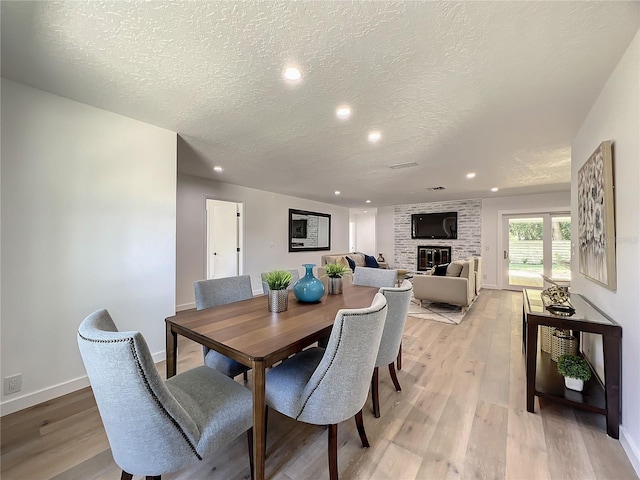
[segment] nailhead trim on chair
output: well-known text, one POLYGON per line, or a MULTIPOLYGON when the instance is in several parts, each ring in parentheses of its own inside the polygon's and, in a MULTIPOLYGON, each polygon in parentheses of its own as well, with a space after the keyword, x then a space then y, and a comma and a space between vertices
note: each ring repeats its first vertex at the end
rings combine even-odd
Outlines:
MULTIPOLYGON (((317 388, 319 388, 320 384, 325 377, 335 358, 335 354, 339 347, 342 337, 344 322, 342 322, 338 340, 338 344, 330 361, 327 367, 323 373, 317 384, 310 393, 304 403, 299 413, 296 417, 296 421, 301 416, 308 402, 313 394, 317 388)), ((361 313, 353 313, 343 314, 343 319, 350 316, 354 317, 366 315, 379 312, 387 308, 386 303, 383 307, 376 311, 373 311, 361 313)))
POLYGON ((162 404, 151 387, 145 374, 135 348, 134 341, 132 337, 116 340, 98 340, 86 338, 78 332, 78 336, 84 340, 95 343, 113 343, 128 342, 137 367, 145 386, 151 395, 154 401, 163 413, 171 422, 189 446, 193 454, 200 460, 202 459, 195 447, 182 428, 179 424, 169 413, 162 404))

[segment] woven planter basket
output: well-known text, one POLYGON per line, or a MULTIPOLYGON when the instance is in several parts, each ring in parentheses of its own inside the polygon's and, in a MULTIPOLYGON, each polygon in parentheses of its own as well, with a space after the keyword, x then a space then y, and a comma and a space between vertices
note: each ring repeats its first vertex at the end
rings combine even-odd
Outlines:
POLYGON ((540 330, 541 350, 547 353, 551 353, 551 339, 553 332, 554 328, 549 326, 541 325, 540 330))
POLYGON ((559 357, 566 354, 577 355, 578 351, 578 339, 571 334, 569 330, 555 329, 552 335, 551 344, 551 359, 557 362, 559 357))

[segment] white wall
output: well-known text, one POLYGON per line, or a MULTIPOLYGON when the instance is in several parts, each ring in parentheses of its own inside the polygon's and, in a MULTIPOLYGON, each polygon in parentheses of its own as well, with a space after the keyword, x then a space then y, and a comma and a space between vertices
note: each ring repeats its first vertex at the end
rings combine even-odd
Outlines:
POLYGON ((376 242, 378 253, 383 253, 385 259, 391 268, 395 268, 397 262, 395 258, 394 220, 395 210, 394 206, 382 207, 377 208, 376 225, 376 242))
MULTIPOLYGON (((622 415, 621 442, 639 476, 640 472, 640 378, 638 371, 640 360, 640 198, 638 191, 640 179, 640 31, 635 37, 601 92, 582 125, 572 144, 572 198, 577 198, 577 171, 603 140, 613 140, 613 152, 615 199, 617 291, 610 291, 580 274, 576 255, 572 264, 572 291, 582 294, 622 326, 622 415)), ((596 363, 600 376, 602 372, 599 337, 591 337, 599 341, 585 342, 584 347, 596 363)), ((577 201, 572 206, 572 216, 577 219, 577 201)), ((572 237, 577 238, 577 222, 573 222, 572 237)))
POLYGON ((164 319, 175 312, 175 246, 176 134, 171 132, 3 79, 2 83, 1 210, 2 245, 1 256, 1 278, 2 378, 19 373, 23 375, 22 392, 2 397, 2 414, 10 413, 88 385, 76 341, 77 327, 86 315, 99 308, 107 308, 121 329, 143 331, 152 352, 164 351, 164 319))
POLYGON ((193 281, 205 278, 205 198, 244 203, 244 221, 245 235, 244 256, 245 274, 251 275, 253 291, 257 294, 262 292, 260 273, 276 268, 298 268, 300 275, 304 274, 303 263, 319 264, 321 255, 331 252, 348 252, 348 209, 342 207, 215 181, 179 174, 177 192, 177 266, 176 299, 178 310, 194 307, 193 281), (288 208, 331 214, 331 251, 288 252, 288 208))
POLYGON ((571 208, 571 191, 544 194, 488 198, 482 200, 482 246, 481 250, 482 256, 483 288, 500 288, 502 283, 500 278, 503 258, 502 252, 503 248, 501 219, 503 214, 526 213, 569 212, 571 208))

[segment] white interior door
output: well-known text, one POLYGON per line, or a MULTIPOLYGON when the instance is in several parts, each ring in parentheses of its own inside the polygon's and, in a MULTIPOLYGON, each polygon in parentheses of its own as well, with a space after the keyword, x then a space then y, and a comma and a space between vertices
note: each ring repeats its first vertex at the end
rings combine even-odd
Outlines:
POLYGON ((242 204, 238 203, 207 199, 206 203, 207 257, 207 278, 222 278, 241 274, 241 242, 242 220, 241 222, 242 204))

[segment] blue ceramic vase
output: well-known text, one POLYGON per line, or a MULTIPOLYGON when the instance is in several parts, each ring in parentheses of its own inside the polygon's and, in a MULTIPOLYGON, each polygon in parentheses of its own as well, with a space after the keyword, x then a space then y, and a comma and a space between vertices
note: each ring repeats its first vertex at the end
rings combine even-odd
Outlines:
POLYGON ((300 302, 310 303, 319 301, 323 296, 325 292, 324 283, 314 276, 313 271, 314 264, 304 264, 306 271, 305 276, 299 279, 294 286, 293 289, 294 294, 300 302))

